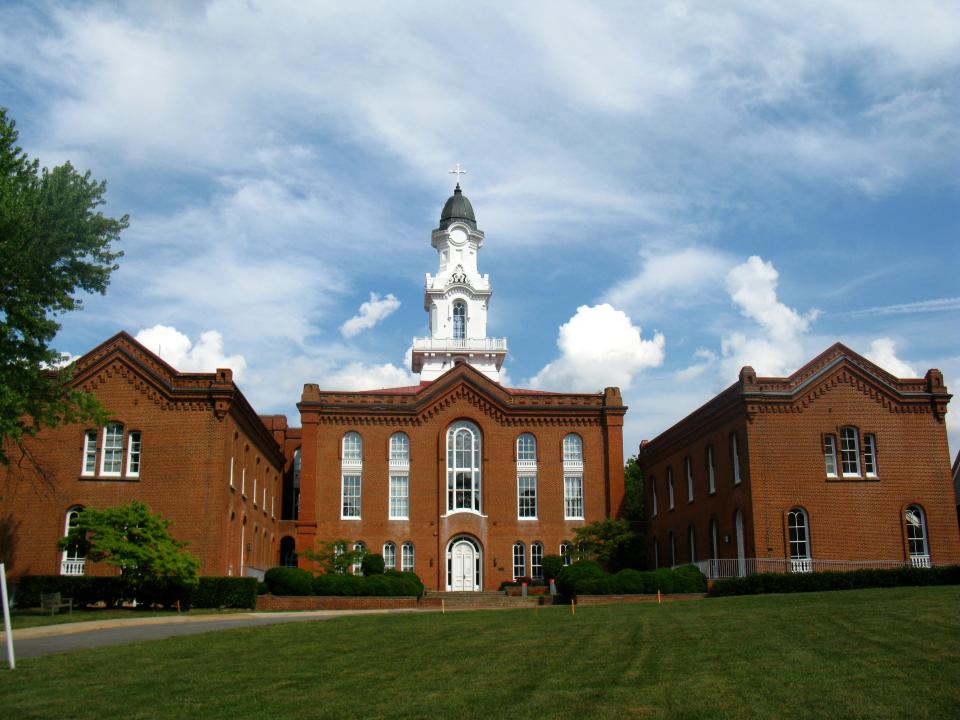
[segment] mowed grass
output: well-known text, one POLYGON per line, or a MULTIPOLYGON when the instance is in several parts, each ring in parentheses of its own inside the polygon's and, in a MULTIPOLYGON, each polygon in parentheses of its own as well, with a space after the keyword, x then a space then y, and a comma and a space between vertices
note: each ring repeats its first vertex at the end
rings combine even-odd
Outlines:
MULTIPOLYGON (((192 610, 188 612, 179 613, 175 611, 128 609, 75 609, 69 613, 63 610, 52 616, 49 610, 44 611, 38 608, 29 608, 21 610, 12 611, 11 616, 13 630, 52 625, 107 620, 134 620, 147 617, 178 616, 191 616, 240 612, 244 611, 220 610, 192 610)), ((3 631, 2 620, 0 617, 0 631, 3 631)))
POLYGON ((0 671, 0 703, 5 717, 16 718, 381 718, 743 718, 956 718, 960 709, 960 587, 936 587, 713 599, 678 603, 581 607, 574 618, 567 607, 482 612, 375 615, 238 630, 24 660, 15 672, 0 671))

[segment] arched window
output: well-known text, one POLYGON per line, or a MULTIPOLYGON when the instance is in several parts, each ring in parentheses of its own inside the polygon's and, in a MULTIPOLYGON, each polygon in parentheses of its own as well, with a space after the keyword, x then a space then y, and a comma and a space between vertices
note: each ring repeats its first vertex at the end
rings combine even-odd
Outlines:
POLYGON ((688 502, 693 502, 694 498, 694 489, 692 469, 692 464, 688 455, 685 459, 685 467, 687 484, 688 498, 688 502))
POLYGON ((363 559, 366 554, 366 549, 365 544, 361 541, 359 541, 353 545, 354 559, 352 566, 352 574, 357 575, 362 575, 362 563, 363 559))
POLYGON ((382 552, 384 560, 385 569, 396 569, 396 546, 392 541, 388 541, 383 546, 382 552))
POLYGON ((517 438, 517 463, 531 462, 536 463, 536 441, 534 436, 530 433, 524 433, 517 438))
POLYGON ((741 483, 741 479, 739 453, 737 433, 733 432, 730 437, 731 451, 731 460, 733 475, 733 481, 735 485, 741 483))
MULTIPOLYGON (((85 548, 83 543, 73 543, 66 548, 62 554, 61 568, 60 575, 83 575, 85 567, 85 548)), ((83 506, 74 506, 67 511, 65 516, 64 531, 65 536, 69 535, 71 530, 77 526, 79 515, 83 511, 83 506)))
POLYGON ((542 566, 544 550, 542 543, 536 542, 531 545, 531 577, 534 579, 543 579, 543 570, 542 566))
POLYGON ((713 517, 710 521, 710 557, 713 561, 719 558, 718 527, 717 520, 713 517))
POLYGON ((652 496, 652 509, 651 516, 656 517, 658 513, 658 508, 657 485, 655 476, 651 476, 650 481, 652 496))
POLYGON ((917 505, 911 505, 906 509, 905 516, 909 554, 911 563, 914 567, 930 567, 930 558, 927 537, 925 514, 921 507, 917 505))
POLYGON ((790 549, 791 567, 791 572, 810 572, 812 568, 810 560, 810 551, 808 525, 808 518, 805 510, 799 507, 793 507, 788 514, 788 525, 790 549))
POLYGON ((526 576, 525 547, 523 542, 516 542, 513 546, 513 577, 515 581, 518 578, 526 576))
POLYGON ((398 432, 392 435, 390 439, 390 465, 409 465, 410 455, 409 437, 404 433, 398 432))
POLYGON ((742 577, 746 575, 746 565, 743 520, 741 511, 738 508, 735 513, 735 531, 737 548, 738 570, 738 576, 742 577))
POLYGON ((714 494, 716 490, 715 469, 713 451, 712 445, 708 445, 705 452, 705 458, 708 480, 708 494, 714 494))
POLYGON ((301 448, 298 447, 294 452, 290 502, 289 517, 285 519, 297 520, 299 517, 302 462, 302 457, 301 448))
POLYGON ((349 432, 344 435, 342 443, 342 459, 344 464, 354 464, 362 462, 362 441, 358 432, 349 432))
POLYGON ((668 507, 669 510, 673 510, 675 506, 675 502, 674 485, 672 473, 672 467, 667 466, 667 475, 668 507))
POLYGON ((456 301, 453 306, 453 339, 458 340, 466 340, 466 305, 461 301, 456 301))
POLYGON ((280 565, 284 567, 298 567, 298 559, 295 547, 295 539, 290 536, 285 536, 281 539, 280 546, 280 565))
POLYGON ((659 547, 657 539, 653 538, 652 548, 653 560, 653 565, 654 569, 659 569, 659 547))
POLYGON ((459 421, 450 427, 447 434, 447 512, 467 511, 481 512, 481 439, 479 430, 476 425, 468 421, 459 421))
POLYGON ((412 542, 407 541, 402 544, 401 549, 401 570, 405 572, 414 572, 415 562, 414 546, 412 542))
POLYGON ((559 544, 559 553, 563 561, 564 566, 570 565, 573 561, 572 554, 572 543, 565 541, 559 544))
POLYGON ((688 555, 690 563, 697 563, 696 546, 696 534, 694 526, 690 525, 688 529, 688 555))
POLYGON ((671 530, 668 535, 669 542, 670 560, 670 567, 676 566, 676 545, 674 533, 671 530))
POLYGON ((565 436, 563 443, 563 459, 564 463, 583 463, 583 456, 582 439, 578 434, 572 433, 565 436))

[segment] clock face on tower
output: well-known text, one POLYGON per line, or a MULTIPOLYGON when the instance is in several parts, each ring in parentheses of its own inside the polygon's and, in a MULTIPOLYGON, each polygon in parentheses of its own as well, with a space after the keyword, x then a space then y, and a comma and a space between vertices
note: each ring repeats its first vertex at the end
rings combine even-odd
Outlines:
POLYGON ((463 229, 459 228, 454 228, 450 233, 450 242, 455 245, 461 245, 465 242, 467 237, 466 233, 463 229))

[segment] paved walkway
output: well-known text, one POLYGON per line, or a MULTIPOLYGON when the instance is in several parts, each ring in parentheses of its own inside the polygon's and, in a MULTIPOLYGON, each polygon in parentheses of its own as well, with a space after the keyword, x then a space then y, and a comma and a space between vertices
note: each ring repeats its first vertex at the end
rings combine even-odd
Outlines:
MULTIPOLYGON (((323 620, 350 615, 365 615, 404 612, 423 612, 416 609, 350 611, 352 610, 257 613, 235 613, 186 617, 166 616, 137 619, 120 619, 71 623, 13 630, 16 659, 21 659, 91 648, 158 640, 176 636, 200 634, 220 630, 295 622, 323 620)), ((5 635, 0 631, 0 666, 5 664, 5 635)))

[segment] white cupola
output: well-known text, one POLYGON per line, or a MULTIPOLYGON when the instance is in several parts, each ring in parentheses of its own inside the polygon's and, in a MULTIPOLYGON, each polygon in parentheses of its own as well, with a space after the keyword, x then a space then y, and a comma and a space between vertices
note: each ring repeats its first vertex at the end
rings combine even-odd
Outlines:
POLYGON ((479 275, 477 263, 478 253, 484 242, 484 233, 477 229, 473 208, 458 184, 443 208, 438 228, 432 231, 431 243, 440 257, 437 275, 426 274, 424 306, 429 315, 430 337, 413 339, 412 371, 421 374, 421 380, 428 381, 435 379, 458 363, 467 362, 493 380, 499 382, 500 370, 507 352, 506 338, 487 338, 487 309, 492 292, 488 275, 479 275))

